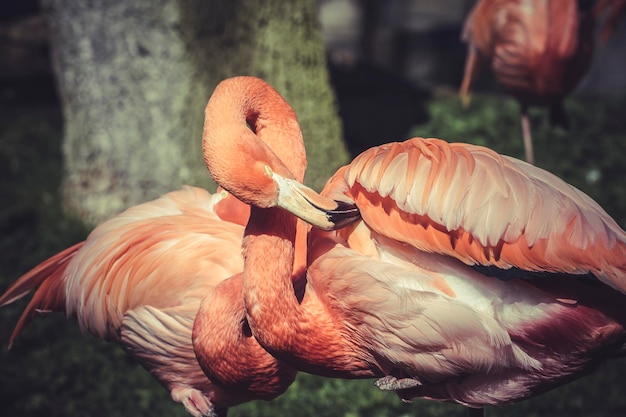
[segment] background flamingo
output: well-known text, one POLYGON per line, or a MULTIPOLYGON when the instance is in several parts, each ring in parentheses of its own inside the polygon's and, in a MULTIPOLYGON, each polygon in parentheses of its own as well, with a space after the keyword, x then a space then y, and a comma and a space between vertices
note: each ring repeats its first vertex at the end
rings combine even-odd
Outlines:
POLYGON ((36 288, 35 294, 22 315, 11 337, 11 344, 37 312, 59 311, 76 317, 81 328, 103 339, 117 342, 132 355, 169 390, 173 399, 183 404, 193 416, 225 416, 228 407, 257 398, 269 400, 282 393, 294 380, 296 371, 277 361, 258 345, 247 329, 241 295, 241 276, 228 277, 242 271, 241 240, 249 209, 224 192, 212 195, 198 188, 187 187, 179 191, 169 193, 156 200, 133 207, 97 227, 85 241, 73 246, 45 261, 15 282, 0 298, 0 305, 9 304, 36 288), (229 374, 219 381, 214 372, 208 380, 202 369, 210 370, 210 364, 203 363, 203 348, 212 348, 211 343, 225 347, 218 360, 229 365, 229 374), (192 328, 201 342, 197 344, 199 363, 192 346, 192 328))
MULTIPOLYGON (((323 194, 332 200, 355 202, 364 219, 337 232, 310 231, 307 280, 303 293, 295 290, 291 278, 295 220, 279 208, 283 193, 294 194, 293 175, 272 149, 248 130, 243 120, 232 122, 231 147, 218 146, 223 137, 215 133, 220 120, 206 117, 204 138, 205 160, 216 182, 253 205, 244 240, 244 299, 250 327, 257 340, 274 355, 301 370, 325 376, 351 378, 380 377, 378 387, 395 391, 406 400, 417 397, 456 402, 475 409, 522 400, 582 376, 607 358, 624 355, 626 313, 621 306, 626 299, 626 233, 589 197, 544 170, 480 147, 419 138, 375 147, 362 154, 330 180, 323 194), (252 171, 245 172, 237 161, 245 161, 252 171)), ((287 125, 294 122, 293 115, 270 111, 275 106, 268 104, 257 117, 270 124, 287 125)), ((349 221, 334 211, 331 220, 349 221)), ((319 210, 313 203, 306 210, 319 210)), ((315 217, 299 212, 300 217, 315 217)))
POLYGON ((462 38, 469 46, 460 93, 465 102, 469 102, 469 91, 479 72, 481 62, 489 66, 498 84, 519 101, 521 109, 521 120, 526 160, 534 164, 531 129, 528 113, 528 106, 549 106, 551 123, 565 127, 569 125, 562 103, 564 97, 572 91, 586 73, 591 63, 593 48, 593 15, 591 10, 581 10, 578 0, 479 0, 466 19, 462 38))

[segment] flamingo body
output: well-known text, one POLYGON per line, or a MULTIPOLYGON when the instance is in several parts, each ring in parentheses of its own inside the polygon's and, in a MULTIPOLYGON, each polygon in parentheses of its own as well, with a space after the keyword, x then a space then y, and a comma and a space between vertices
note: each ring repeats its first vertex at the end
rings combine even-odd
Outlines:
MULTIPOLYGON (((249 128, 240 119, 227 136, 212 127, 216 122, 207 116, 204 134, 205 161, 215 180, 237 197, 244 196, 252 208, 243 241, 244 266, 242 287, 249 327, 263 348, 300 370, 330 377, 357 378, 379 377, 378 387, 395 391, 405 400, 417 397, 456 402, 474 408, 520 401, 584 375, 607 358, 625 354, 626 312, 621 307, 626 299, 626 233, 589 197, 544 170, 480 147, 464 144, 449 144, 441 140, 416 138, 369 149, 330 179, 320 198, 357 205, 361 219, 336 231, 310 230, 308 242, 308 271, 303 291, 295 289, 291 271, 297 251, 293 244, 297 221, 286 209, 302 218, 315 218, 298 210, 320 210, 320 204, 290 208, 280 204, 282 193, 292 193, 295 186, 290 181, 293 162, 283 163, 274 146, 261 137, 243 131, 249 128), (254 160, 246 174, 258 178, 247 183, 235 161, 254 160), (230 149, 248 153, 244 158, 216 145, 228 138, 230 149)), ((255 110, 268 124, 295 116, 291 112, 274 111, 286 104, 277 93, 255 110)))
POLYGON ((231 276, 241 272, 243 265, 240 246, 249 209, 223 192, 212 195, 202 189, 186 187, 181 190, 169 193, 153 201, 132 207, 94 229, 86 240, 45 261, 14 283, 0 299, 0 305, 8 304, 34 290, 35 294, 22 315, 11 337, 11 343, 38 311, 60 311, 76 318, 81 328, 103 339, 116 342, 131 354, 169 390, 173 399, 182 403, 193 416, 224 415, 228 407, 257 398, 270 399, 282 393, 295 378, 295 371, 277 361, 263 350, 249 334, 243 334, 245 311, 242 304, 240 279, 231 276), (229 347, 218 360, 231 363, 232 374, 226 382, 207 378, 192 346, 192 331, 199 308, 206 314, 219 316, 220 328, 207 329, 198 324, 199 331, 205 335, 203 343, 226 343, 229 347), (220 295, 232 302, 227 310, 211 296, 219 287, 220 295), (227 385, 233 381, 255 382, 234 390, 227 385), (228 213, 229 222, 217 213, 228 213), (240 356, 240 350, 244 352, 255 356, 240 356))
POLYGON ((626 234, 591 198, 556 177, 536 167, 480 147, 464 144, 449 144, 441 140, 416 138, 405 142, 387 144, 364 152, 330 180, 323 194, 335 199, 349 197, 359 208, 364 221, 335 232, 311 231, 308 278, 316 292, 328 296, 337 323, 342 323, 368 354, 376 353, 370 369, 380 369, 387 377, 378 383, 380 387, 396 390, 403 399, 418 397, 457 402, 471 407, 504 404, 533 396, 591 371, 603 359, 624 354, 626 314, 619 306, 626 300, 626 234))

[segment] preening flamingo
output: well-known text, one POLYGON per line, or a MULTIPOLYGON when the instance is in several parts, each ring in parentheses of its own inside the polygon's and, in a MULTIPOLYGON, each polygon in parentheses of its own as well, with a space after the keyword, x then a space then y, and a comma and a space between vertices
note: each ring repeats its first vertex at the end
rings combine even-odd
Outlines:
POLYGON ((568 121, 562 103, 563 99, 575 88, 590 66, 593 48, 593 15, 591 10, 579 10, 579 0, 479 0, 466 19, 462 37, 468 45, 468 51, 460 94, 466 104, 469 99, 469 89, 478 75, 481 62, 489 66, 498 84, 519 101, 521 109, 521 121, 526 160, 534 164, 531 128, 528 113, 528 106, 549 106, 551 123, 568 127, 568 121))
MULTIPOLYGON (((315 197, 316 193, 302 185, 307 164, 300 127, 292 108, 283 100, 276 91, 258 78, 250 77, 235 77, 221 82, 214 91, 206 107, 206 119, 212 121, 210 128, 217 142, 213 146, 230 149, 241 144, 235 138, 251 136, 271 144, 280 158, 288 163, 296 181, 292 181, 300 195, 291 197, 285 194, 280 204, 291 210, 299 210, 300 204, 309 204, 306 195, 322 206, 326 204, 329 209, 308 220, 314 222, 323 221, 329 228, 332 223, 326 219, 333 216, 331 209, 336 208, 336 203, 315 197)), ((205 297, 194 323, 192 338, 195 352, 205 373, 233 392, 242 391, 252 391, 260 398, 271 399, 286 388, 296 374, 291 369, 281 364, 279 371, 286 375, 276 381, 282 384, 277 386, 268 385, 275 376, 275 364, 267 360, 272 357, 256 343, 247 343, 248 350, 239 347, 238 352, 243 358, 236 360, 222 360, 230 355, 238 339, 252 339, 246 320, 242 294, 242 275, 238 275, 219 284, 205 297), (250 367, 258 366, 258 373, 247 379, 240 368, 242 360, 250 362, 250 367), (224 318, 239 322, 238 326, 233 325, 224 318), (262 366, 268 367, 264 375, 262 366), (261 396, 265 389, 268 393, 261 396)), ((298 220, 293 244, 295 249, 293 262, 289 269, 293 285, 297 288, 302 286, 306 265, 306 243, 308 224, 298 220)), ((244 152, 237 151, 222 162, 232 165, 245 178, 244 185, 249 182, 265 181, 269 172, 252 170, 256 163, 245 156, 249 152, 265 152, 253 144, 244 152)), ((247 221, 249 209, 244 216, 238 216, 239 221, 247 221)), ((241 235, 238 253, 241 257, 241 235)))
POLYGON ((22 315, 11 337, 11 344, 37 312, 58 311, 77 318, 80 327, 103 339, 117 342, 133 356, 169 390, 173 399, 183 404, 192 416, 225 416, 228 407, 254 399, 271 399, 285 391, 295 378, 296 371, 275 359, 260 347, 247 329, 240 276, 243 266, 241 243, 249 208, 223 192, 212 194, 194 187, 186 187, 181 190, 169 193, 156 200, 135 206, 97 227, 85 241, 71 247, 43 262, 18 280, 0 298, 0 305, 9 304, 35 289, 35 294, 22 315), (212 369, 204 361, 203 349, 219 345, 222 350, 216 360, 228 367, 229 372, 222 381, 214 373, 208 379, 202 371, 212 369), (199 339, 197 360, 192 345, 192 328, 199 339))
MULTIPOLYGON (((380 389, 394 390, 403 399, 423 398, 460 403, 477 411, 487 405, 507 404, 537 395, 589 372, 607 358, 624 355, 626 339, 626 233, 588 196, 546 171, 482 147, 421 138, 370 148, 330 179, 322 195, 330 200, 356 204, 363 219, 332 233, 313 229, 309 234, 307 279, 303 291, 296 291, 291 278, 295 219, 275 206, 287 196, 297 195, 292 173, 268 145, 248 130, 242 119, 231 129, 229 146, 221 146, 220 120, 207 115, 204 133, 205 162, 217 183, 252 206, 244 238, 243 294, 250 329, 263 347, 299 370, 330 377, 357 378, 377 377, 380 389)), ((288 209, 322 227, 329 227, 325 211, 315 203, 288 209)), ((267 104, 267 113, 257 115, 268 122, 292 123, 267 104)), ((351 213, 346 210, 344 219, 333 212, 329 223, 349 221, 351 213)))

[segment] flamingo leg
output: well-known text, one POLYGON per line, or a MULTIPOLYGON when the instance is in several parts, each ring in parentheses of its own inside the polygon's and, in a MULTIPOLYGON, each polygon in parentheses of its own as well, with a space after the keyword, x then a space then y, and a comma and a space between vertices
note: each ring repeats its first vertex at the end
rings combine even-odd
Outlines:
POLYGON ((474 45, 469 46, 462 83, 459 92, 459 96, 461 97, 463 108, 467 109, 469 107, 471 99, 470 88, 472 84, 477 77, 479 70, 479 65, 478 54, 474 45))
POLYGON ((523 136, 523 140, 525 152, 525 158, 527 162, 534 165, 534 154, 532 140, 532 136, 528 111, 526 106, 522 106, 521 113, 521 123, 523 136))

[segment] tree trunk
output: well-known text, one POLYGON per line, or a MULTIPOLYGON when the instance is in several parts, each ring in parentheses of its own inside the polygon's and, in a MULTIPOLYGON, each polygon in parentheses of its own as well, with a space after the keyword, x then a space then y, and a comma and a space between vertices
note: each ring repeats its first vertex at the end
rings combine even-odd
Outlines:
POLYGON ((121 2, 114 0, 42 0, 50 24, 53 61, 65 119, 64 141, 65 175, 62 191, 66 208, 91 224, 99 222, 129 206, 145 201, 185 184, 214 187, 203 163, 200 148, 204 106, 218 81, 234 75, 255 75, 263 78, 280 91, 296 110, 304 133, 309 160, 307 183, 319 189, 333 172, 347 160, 333 94, 328 81, 323 42, 313 0, 284 1, 222 0, 163 0, 156 6, 151 2, 121 2))

